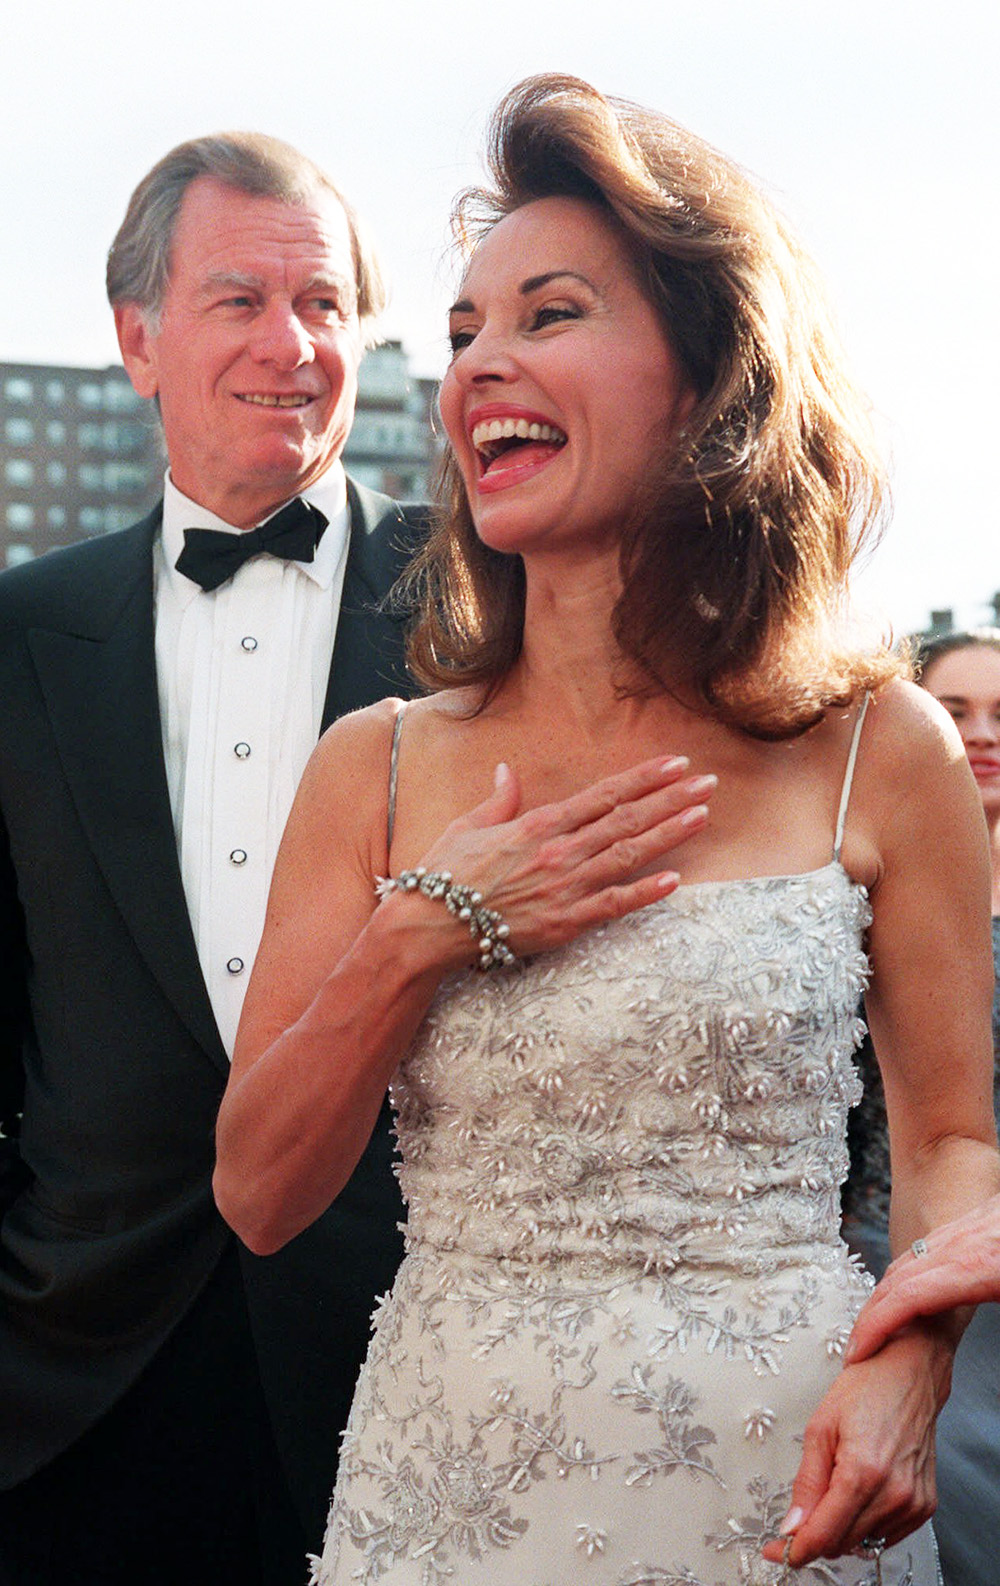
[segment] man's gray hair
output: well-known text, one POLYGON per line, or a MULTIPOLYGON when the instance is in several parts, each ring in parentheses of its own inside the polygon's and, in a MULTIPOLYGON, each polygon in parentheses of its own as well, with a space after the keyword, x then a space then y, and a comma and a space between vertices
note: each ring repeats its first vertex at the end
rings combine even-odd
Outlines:
POLYGON ((371 323, 385 307, 386 290, 374 247, 361 220, 329 177, 309 159, 284 141, 260 133, 228 132, 193 139, 176 147, 160 160, 134 190, 123 222, 109 251, 106 277, 107 293, 112 306, 127 301, 138 303, 154 326, 158 320, 170 275, 170 253, 178 216, 189 184, 206 175, 242 192, 298 206, 307 205, 322 194, 332 195, 344 209, 350 233, 360 318, 366 331, 366 345, 372 340, 371 323))

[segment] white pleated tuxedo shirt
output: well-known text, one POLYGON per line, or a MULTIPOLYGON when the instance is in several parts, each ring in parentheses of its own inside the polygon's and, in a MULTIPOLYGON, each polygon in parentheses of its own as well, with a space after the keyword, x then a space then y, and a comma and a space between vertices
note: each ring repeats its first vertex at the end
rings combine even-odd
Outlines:
POLYGON ((319 734, 346 567, 349 523, 345 475, 337 462, 303 496, 329 519, 312 563, 288 562, 269 555, 253 557, 219 588, 209 593, 175 569, 186 527, 238 531, 184 496, 166 475, 162 533, 154 549, 155 649, 165 762, 183 883, 200 962, 223 1043, 231 1057, 249 974, 261 939, 272 870, 297 786, 319 734))

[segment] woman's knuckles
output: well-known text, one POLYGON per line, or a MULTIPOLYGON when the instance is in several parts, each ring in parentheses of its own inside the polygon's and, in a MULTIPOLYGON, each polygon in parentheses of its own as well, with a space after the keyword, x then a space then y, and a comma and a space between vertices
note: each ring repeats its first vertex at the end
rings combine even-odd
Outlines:
POLYGON ((644 855, 641 844, 631 837, 626 837, 620 839, 613 844, 609 851, 608 856, 619 873, 623 875, 631 875, 643 861, 644 855))

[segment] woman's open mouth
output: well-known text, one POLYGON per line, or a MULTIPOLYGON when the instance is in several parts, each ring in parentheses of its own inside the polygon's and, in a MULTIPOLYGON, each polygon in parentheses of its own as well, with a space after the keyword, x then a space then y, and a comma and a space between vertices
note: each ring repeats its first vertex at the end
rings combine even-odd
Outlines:
POLYGON ((488 488, 517 482, 547 464, 567 443, 567 434, 549 421, 507 414, 485 417, 474 424, 471 431, 471 437, 481 468, 480 486, 488 488))

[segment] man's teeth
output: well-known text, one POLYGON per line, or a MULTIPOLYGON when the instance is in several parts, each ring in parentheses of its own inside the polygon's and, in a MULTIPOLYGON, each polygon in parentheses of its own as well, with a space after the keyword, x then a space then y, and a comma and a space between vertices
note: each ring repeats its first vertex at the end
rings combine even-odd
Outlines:
POLYGON ((477 424, 472 431, 473 445, 478 449, 496 441, 514 439, 548 442, 560 445, 565 443, 566 435, 553 425, 509 417, 505 419, 494 419, 477 424))
POLYGON ((252 404, 273 407, 287 408, 305 406, 311 399, 308 395, 301 393, 284 395, 260 394, 244 393, 240 399, 252 404))

